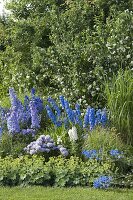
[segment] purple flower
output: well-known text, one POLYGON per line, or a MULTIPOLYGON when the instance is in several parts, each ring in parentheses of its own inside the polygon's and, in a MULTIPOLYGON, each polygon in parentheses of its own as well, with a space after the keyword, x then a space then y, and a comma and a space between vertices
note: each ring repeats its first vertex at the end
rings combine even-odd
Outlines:
POLYGON ((2 127, 0 127, 0 138, 2 134, 2 127))
POLYGON ((11 107, 16 107, 16 109, 18 105, 18 101, 14 88, 9 88, 9 92, 11 104, 11 107))
POLYGON ((30 101, 30 105, 29 103, 31 114, 31 128, 37 129, 40 128, 40 122, 37 109, 34 101, 30 101))
MULTIPOLYGON (((69 154, 67 149, 62 146, 59 148, 59 149, 62 155, 64 156, 68 156, 68 154, 69 154)), ((58 147, 59 147, 59 146, 58 145, 58 147)))
POLYGON ((16 110, 12 110, 10 115, 7 119, 7 126, 9 133, 19 133, 20 132, 20 128, 19 124, 16 110))
POLYGON ((32 134, 32 136, 34 136, 36 131, 33 129, 22 129, 21 133, 24 135, 32 134))

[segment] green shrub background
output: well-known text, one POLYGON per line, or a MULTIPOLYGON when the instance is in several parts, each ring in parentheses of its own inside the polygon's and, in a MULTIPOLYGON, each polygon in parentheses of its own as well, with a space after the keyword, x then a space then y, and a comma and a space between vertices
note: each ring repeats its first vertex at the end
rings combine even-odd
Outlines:
POLYGON ((7 8, 12 10, 12 16, 1 18, 0 25, 0 41, 1 45, 0 54, 0 96, 6 96, 9 86, 14 86, 21 93, 26 87, 28 91, 33 85, 43 96, 54 95, 61 93, 66 95, 71 98, 76 99, 83 97, 89 104, 103 106, 105 101, 102 93, 104 86, 103 82, 105 77, 111 80, 112 74, 117 72, 119 68, 132 68, 133 64, 132 57, 132 37, 133 28, 132 24, 133 18, 133 5, 131 0, 124 1, 106 0, 103 1, 99 0, 94 1, 82 0, 56 0, 58 1, 50 0, 42 0, 38 5, 37 1, 23 0, 11 0, 7 8))

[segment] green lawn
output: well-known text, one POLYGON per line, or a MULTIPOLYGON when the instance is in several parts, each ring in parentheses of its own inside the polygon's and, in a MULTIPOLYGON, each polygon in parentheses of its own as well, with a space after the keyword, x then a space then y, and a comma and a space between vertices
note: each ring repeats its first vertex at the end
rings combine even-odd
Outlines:
POLYGON ((106 191, 102 190, 98 190, 87 188, 75 188, 65 189, 55 188, 35 187, 29 187, 25 188, 17 187, 12 188, 4 187, 0 187, 0 200, 133 200, 133 190, 112 190, 114 189, 106 191))

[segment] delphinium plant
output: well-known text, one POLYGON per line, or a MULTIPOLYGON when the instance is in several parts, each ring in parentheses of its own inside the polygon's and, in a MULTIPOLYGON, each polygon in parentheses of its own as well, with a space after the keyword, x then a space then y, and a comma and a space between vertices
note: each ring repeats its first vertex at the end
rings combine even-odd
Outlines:
POLYGON ((84 115, 85 116, 82 116, 79 104, 75 104, 75 109, 73 110, 70 105, 68 101, 63 97, 65 96, 60 96, 59 98, 60 102, 60 106, 59 107, 55 101, 55 100, 50 97, 48 98, 48 102, 49 104, 45 106, 47 113, 48 117, 50 118, 54 125, 55 129, 55 133, 57 136, 56 140, 59 136, 60 140, 61 141, 67 143, 67 144, 71 150, 71 153, 75 155, 81 155, 82 147, 83 144, 86 137, 87 137, 88 133, 91 134, 92 130, 98 125, 100 125, 103 127, 105 127, 107 123, 107 113, 105 109, 101 110, 99 108, 96 112, 94 108, 88 107, 84 115), (64 133, 65 131, 65 134, 56 134, 62 131, 64 133))
POLYGON ((27 144, 32 141, 40 128, 41 116, 44 109, 43 102, 41 98, 35 95, 35 91, 34 87, 31 91, 31 97, 25 96, 23 104, 20 100, 19 100, 13 88, 10 88, 9 91, 10 103, 11 105, 9 109, 1 108, 0 111, 0 122, 1 134, 0 132, 1 137, 1 141, 2 141, 4 137, 5 139, 4 134, 6 134, 6 139, 8 135, 8 137, 11 138, 12 144, 12 150, 9 151, 12 155, 12 151, 16 154, 20 152, 25 146, 27 144))

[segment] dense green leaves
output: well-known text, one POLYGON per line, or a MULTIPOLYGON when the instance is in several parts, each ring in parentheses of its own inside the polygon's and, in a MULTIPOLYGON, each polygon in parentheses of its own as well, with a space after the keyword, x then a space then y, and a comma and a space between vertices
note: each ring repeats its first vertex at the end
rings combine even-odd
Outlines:
POLYGON ((120 67, 124 68, 128 66, 132 68, 132 33, 133 29, 132 24, 133 17, 132 10, 132 0, 124 1, 112 1, 102 0, 91 1, 83 0, 65 1, 43 0, 38 3, 37 1, 23 0, 20 1, 12 0, 8 6, 12 11, 12 15, 8 18, 9 25, 7 28, 7 34, 10 38, 12 42, 12 45, 7 47, 5 52, 0 55, 1 60, 3 60, 4 64, 1 68, 3 80, 3 86, 1 94, 10 84, 21 91, 33 87, 31 86, 36 86, 43 95, 50 94, 63 93, 69 97, 78 98, 85 95, 86 99, 89 104, 95 104, 101 106, 104 102, 102 92, 104 77, 107 76, 110 80, 114 72, 116 72, 120 67), (7 70, 5 71, 5 65, 7 70))

